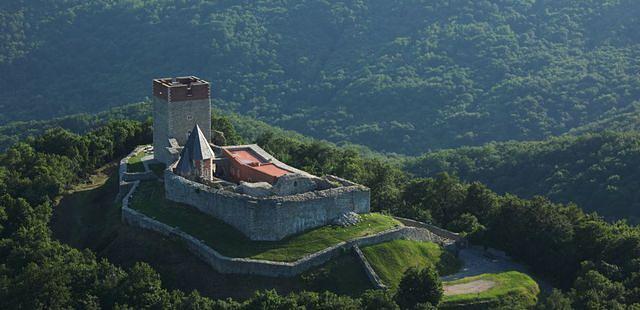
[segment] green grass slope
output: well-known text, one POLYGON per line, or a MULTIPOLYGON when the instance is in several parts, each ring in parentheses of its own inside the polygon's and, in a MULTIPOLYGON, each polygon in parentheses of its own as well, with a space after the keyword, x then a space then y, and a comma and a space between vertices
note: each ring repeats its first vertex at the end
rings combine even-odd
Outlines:
POLYGON ((373 268, 385 284, 393 288, 397 287, 404 273, 408 268, 415 267, 420 268, 428 265, 436 267, 440 275, 447 275, 456 272, 461 266, 461 262, 448 252, 444 250, 438 245, 434 243, 405 240, 395 240, 388 242, 382 243, 364 247, 361 249, 367 259, 373 268))
POLYGON ((440 306, 443 309, 493 309, 497 308, 512 309, 524 309, 532 307, 536 304, 540 290, 536 282, 528 276, 519 272, 512 271, 496 274, 484 274, 444 283, 445 286, 468 283, 480 280, 495 282, 494 286, 485 291, 477 293, 462 294, 444 297, 440 306))

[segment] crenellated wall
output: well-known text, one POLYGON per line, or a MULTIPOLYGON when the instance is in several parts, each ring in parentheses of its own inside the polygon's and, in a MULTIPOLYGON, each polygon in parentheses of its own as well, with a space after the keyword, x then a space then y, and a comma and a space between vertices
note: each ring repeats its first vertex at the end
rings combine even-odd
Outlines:
POLYGON ((334 177, 333 178, 340 181, 345 186, 287 196, 254 197, 214 188, 187 179, 175 174, 170 166, 165 172, 165 193, 167 199, 192 206, 205 213, 224 221, 242 232, 252 240, 276 241, 297 233, 329 224, 346 212, 369 213, 370 193, 368 188, 334 177))

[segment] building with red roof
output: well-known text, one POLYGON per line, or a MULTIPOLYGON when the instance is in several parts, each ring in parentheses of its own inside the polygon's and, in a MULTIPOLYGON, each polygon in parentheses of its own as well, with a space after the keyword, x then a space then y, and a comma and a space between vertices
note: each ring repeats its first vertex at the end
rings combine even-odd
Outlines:
POLYGON ((257 150, 256 146, 250 145, 245 146, 231 146, 222 148, 223 156, 229 160, 227 175, 227 179, 237 183, 243 182, 265 182, 273 185, 277 182, 278 178, 288 174, 295 173, 294 169, 278 162, 274 164, 273 159, 265 158, 263 151, 257 150))

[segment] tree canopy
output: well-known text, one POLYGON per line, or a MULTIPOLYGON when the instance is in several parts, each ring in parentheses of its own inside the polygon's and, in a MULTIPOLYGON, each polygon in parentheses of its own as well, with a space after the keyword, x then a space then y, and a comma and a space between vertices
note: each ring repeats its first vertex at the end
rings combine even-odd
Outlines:
POLYGON ((0 104, 4 107, 0 121, 51 117, 83 111, 95 111, 148 96, 152 77, 193 74, 212 81, 216 107, 250 115, 276 125, 335 142, 346 141, 367 145, 381 151, 416 154, 432 149, 511 139, 537 140, 606 119, 614 121, 619 113, 628 113, 640 96, 640 35, 640 8, 634 0, 491 1, 487 0, 442 1, 420 0, 363 1, 359 0, 233 1, 46 0, 37 2, 9 0, 0 5, 0 104))

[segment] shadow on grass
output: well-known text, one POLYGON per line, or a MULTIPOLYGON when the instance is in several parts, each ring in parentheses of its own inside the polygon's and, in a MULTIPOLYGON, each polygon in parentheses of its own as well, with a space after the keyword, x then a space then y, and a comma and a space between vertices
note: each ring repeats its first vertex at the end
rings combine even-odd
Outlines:
POLYGON ((116 173, 116 165, 107 167, 91 184, 79 185, 76 190, 64 196, 54 210, 54 214, 50 224, 54 237, 63 242, 78 248, 88 248, 98 252, 117 236, 117 230, 120 225, 120 209, 114 206, 113 200, 118 191, 118 179, 116 173))

